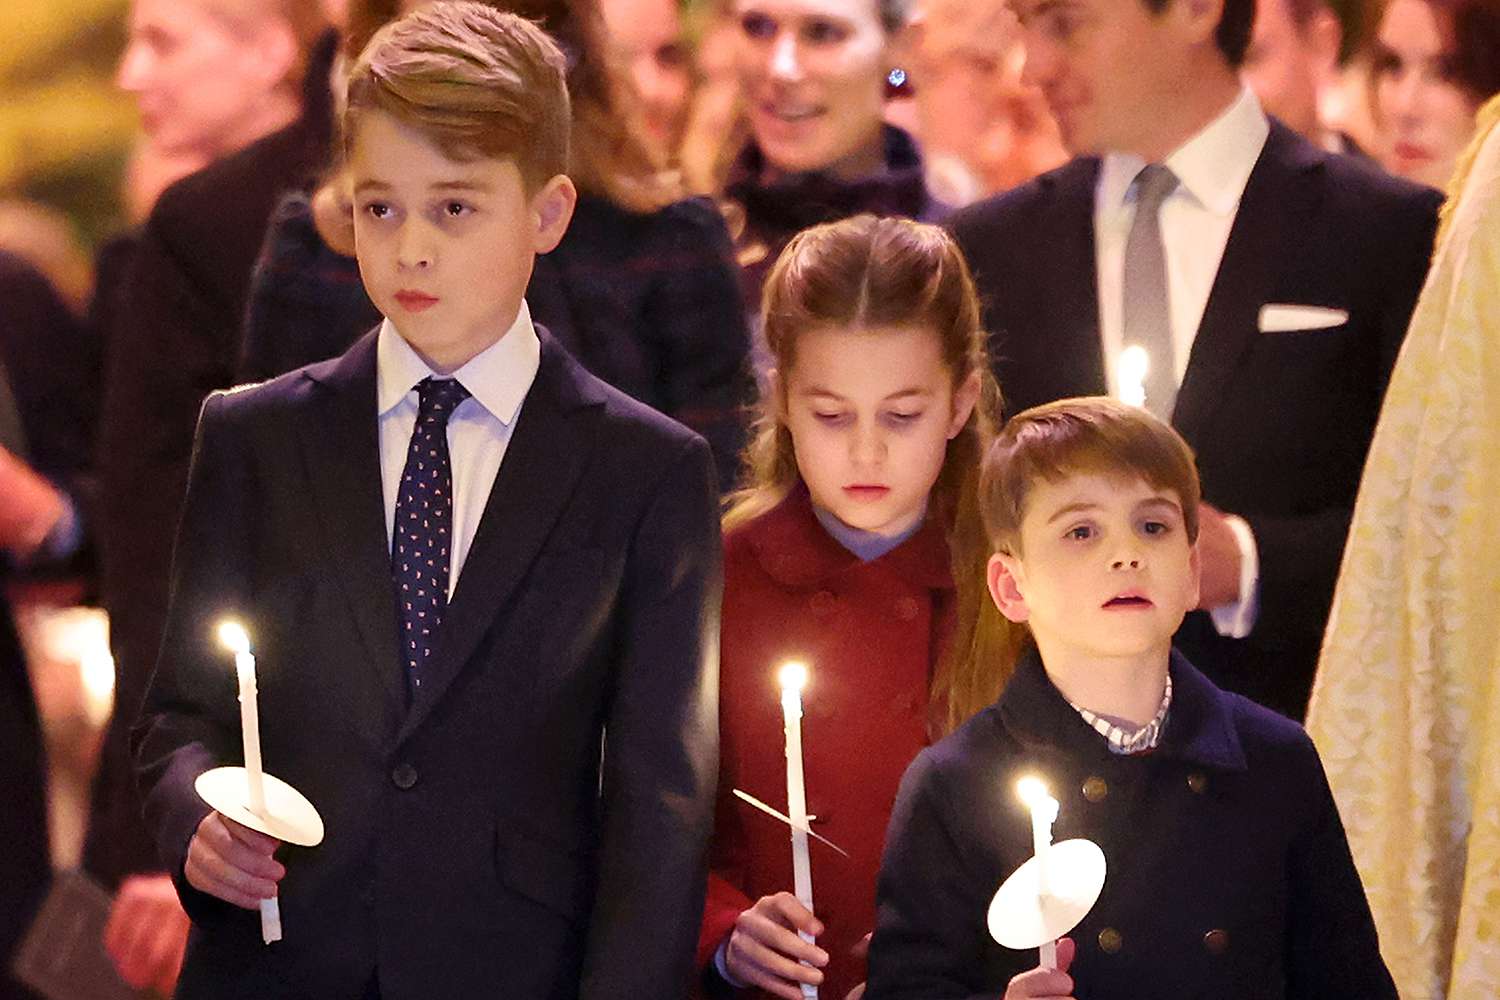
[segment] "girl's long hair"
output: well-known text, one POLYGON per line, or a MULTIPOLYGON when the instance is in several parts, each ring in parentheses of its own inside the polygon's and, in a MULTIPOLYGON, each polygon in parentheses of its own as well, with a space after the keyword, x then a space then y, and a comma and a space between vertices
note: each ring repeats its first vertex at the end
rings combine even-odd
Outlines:
MULTIPOLYGON (((973 375, 980 379, 981 395, 965 425, 947 445, 945 459, 929 497, 929 517, 939 518, 948 538, 957 598, 955 630, 933 674, 928 701, 932 736, 944 735, 994 700, 1011 673, 1025 633, 1001 617, 986 591, 986 568, 990 552, 978 505, 978 478, 981 460, 995 433, 1001 398, 988 363, 978 301, 970 272, 955 242, 943 229, 903 219, 881 218, 866 214, 803 231, 790 242, 770 272, 763 292, 762 315, 767 346, 783 385, 796 360, 797 336, 804 331, 827 329, 858 331, 905 326, 929 330, 940 339, 942 357, 955 390, 973 375)), ((777 506, 800 481, 792 439, 781 418, 782 402, 767 392, 760 401, 744 462, 744 485, 729 498, 723 528, 729 532, 777 506)))

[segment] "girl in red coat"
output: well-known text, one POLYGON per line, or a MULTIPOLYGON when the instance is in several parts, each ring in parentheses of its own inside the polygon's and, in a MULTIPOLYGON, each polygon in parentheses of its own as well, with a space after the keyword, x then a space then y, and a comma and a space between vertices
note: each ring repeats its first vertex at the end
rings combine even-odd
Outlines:
POLYGON ((766 341, 775 366, 748 453, 749 484, 733 497, 725 522, 725 586, 721 647, 721 776, 709 891, 700 945, 706 992, 726 996, 736 989, 799 1000, 802 983, 817 984, 823 1000, 844 1000, 864 979, 863 944, 874 922, 874 887, 888 817, 901 775, 920 748, 995 699, 1014 658, 1014 634, 983 597, 986 548, 975 504, 975 480, 999 401, 985 359, 978 307, 968 269, 950 236, 935 226, 865 215, 808 230, 789 243, 766 282, 763 313, 766 341), (782 810, 787 806, 783 719, 775 677, 779 665, 791 658, 809 664, 802 725, 808 811, 816 831, 849 852, 847 859, 813 841, 814 916, 794 898, 788 828, 731 795, 736 787, 782 810))

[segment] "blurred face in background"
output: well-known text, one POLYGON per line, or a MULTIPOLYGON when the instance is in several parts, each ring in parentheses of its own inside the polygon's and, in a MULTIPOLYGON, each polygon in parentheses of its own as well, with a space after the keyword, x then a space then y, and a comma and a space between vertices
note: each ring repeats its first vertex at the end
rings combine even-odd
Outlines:
POLYGON ((753 139, 773 171, 784 173, 826 171, 849 180, 876 173, 885 162, 882 137, 886 76, 889 70, 888 34, 879 16, 876 0, 736 0, 734 10, 739 30, 737 68, 753 139))
POLYGON ((612 56, 633 90, 648 137, 664 151, 673 151, 680 137, 692 85, 690 64, 677 0, 599 0, 599 8, 612 56))
POLYGON ((1319 102, 1321 91, 1335 73, 1342 33, 1337 17, 1319 0, 1303 25, 1293 15, 1293 5, 1307 0, 1257 0, 1252 38, 1242 69, 1242 76, 1258 97, 1266 111, 1314 142, 1320 139, 1319 102))
POLYGON ((1453 174, 1456 160, 1473 135, 1480 98, 1456 80, 1453 69, 1454 47, 1448 30, 1433 7, 1423 0, 1393 0, 1382 18, 1372 56, 1373 104, 1379 158, 1390 172, 1441 189, 1453 174))
POLYGON ((1024 54, 1020 47, 1019 24, 1003 0, 923 0, 912 25, 912 79, 923 152, 931 170, 941 175, 933 179, 940 199, 950 204, 964 204, 1023 182, 1068 160, 1068 155, 1040 90, 1020 82, 1024 54), (967 176, 950 178, 947 172, 959 170, 967 176))
POLYGON ((295 98, 282 87, 298 56, 296 41, 285 23, 268 16, 236 24, 210 10, 201 0, 133 0, 129 21, 129 39, 116 76, 119 87, 135 95, 143 128, 152 146, 164 156, 199 155, 212 158, 251 142, 295 113, 295 98))

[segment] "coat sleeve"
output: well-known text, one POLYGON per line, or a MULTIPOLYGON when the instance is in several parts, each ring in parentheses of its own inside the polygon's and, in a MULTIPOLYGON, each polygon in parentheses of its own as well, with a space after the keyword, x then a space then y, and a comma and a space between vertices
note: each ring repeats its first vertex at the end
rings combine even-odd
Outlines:
POLYGON ((866 1000, 996 1000, 1004 991, 1007 975, 994 986, 993 955, 986 955, 984 919, 988 903, 984 880, 971 877, 966 868, 942 785, 944 771, 934 766, 930 749, 918 756, 903 778, 891 818, 877 886, 876 924, 869 954, 866 1000))
POLYGON ((1295 840, 1289 854, 1289 884, 1287 968, 1288 1000, 1388 1000, 1396 1000, 1397 990, 1379 951, 1376 928, 1324 770, 1308 739, 1303 786, 1311 789, 1312 805, 1309 822, 1295 840))
MULTIPOLYGON (((218 765, 241 763, 236 675, 230 658, 218 646, 214 629, 219 617, 246 607, 245 575, 250 553, 248 512, 253 506, 247 472, 224 414, 225 395, 216 392, 204 404, 192 457, 188 493, 173 562, 173 580, 163 644, 141 714, 132 733, 132 749, 148 828, 190 914, 200 926, 232 911, 231 906, 189 887, 183 874, 188 847, 200 821, 211 811, 193 788, 198 775, 218 765)), ((253 636, 255 623, 245 622, 253 636)))
POLYGON ((606 722, 606 747, 602 768, 602 821, 598 886, 582 973, 582 1000, 686 994, 704 903, 707 840, 711 829, 718 758, 718 631, 722 584, 716 492, 709 449, 694 436, 661 476, 631 545, 623 593, 614 691, 606 722))
POLYGON ((661 272, 648 301, 646 329, 658 342, 662 359, 660 391, 666 413, 705 437, 712 450, 722 491, 732 487, 737 477, 740 451, 744 443, 745 409, 754 398, 755 384, 749 368, 750 339, 728 233, 718 211, 705 201, 693 200, 667 207, 657 225, 661 272))

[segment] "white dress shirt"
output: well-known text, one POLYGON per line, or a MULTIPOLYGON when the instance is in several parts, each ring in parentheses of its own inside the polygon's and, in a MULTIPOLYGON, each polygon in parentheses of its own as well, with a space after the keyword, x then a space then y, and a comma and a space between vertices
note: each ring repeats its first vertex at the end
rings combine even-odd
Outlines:
MULTIPOLYGON (((1216 277, 1243 192, 1269 134, 1269 123, 1258 101, 1249 89, 1245 87, 1227 109, 1163 161, 1180 183, 1161 205, 1160 222, 1165 257, 1176 379, 1179 386, 1216 277)), ((1125 248, 1135 212, 1135 196, 1130 184, 1146 162, 1136 154, 1110 153, 1104 157, 1096 187, 1094 221, 1101 336, 1111 394, 1122 395, 1117 362, 1123 347, 1123 281, 1125 248)), ((1240 600, 1211 610, 1217 631, 1229 637, 1244 638, 1253 626, 1257 607, 1258 555, 1252 530, 1241 517, 1229 517, 1241 554, 1240 600)))
MULTIPOLYGON (((505 454, 523 402, 534 381, 540 362, 540 344, 524 300, 515 322, 503 337, 451 374, 472 394, 451 413, 447 428, 452 476, 452 545, 448 593, 451 598, 505 454)), ((377 413, 388 548, 392 537, 399 487, 418 413, 417 384, 427 377, 438 377, 387 319, 381 326, 377 341, 377 413)))

